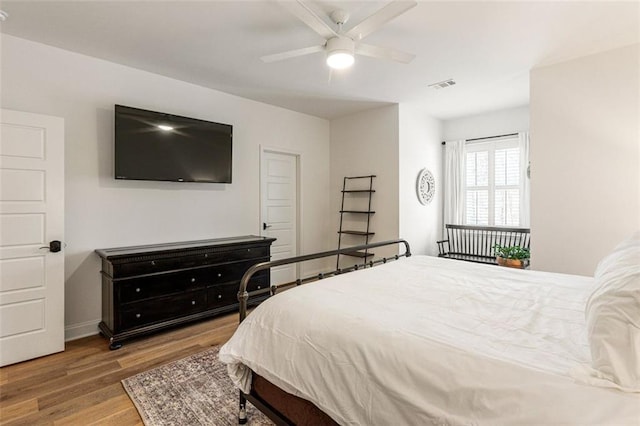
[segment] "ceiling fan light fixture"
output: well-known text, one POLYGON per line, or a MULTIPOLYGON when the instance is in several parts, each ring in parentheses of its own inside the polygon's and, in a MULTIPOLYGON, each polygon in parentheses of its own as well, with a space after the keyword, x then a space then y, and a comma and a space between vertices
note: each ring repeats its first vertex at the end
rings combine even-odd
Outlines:
POLYGON ((326 60, 328 66, 334 69, 344 69, 349 67, 353 65, 354 61, 354 56, 349 52, 336 51, 338 52, 333 52, 329 53, 327 57, 327 62, 326 60))
POLYGON ((326 61, 328 66, 334 69, 342 69, 347 68, 353 65, 355 59, 354 56, 354 41, 346 37, 335 37, 328 40, 326 45, 327 57, 326 61))

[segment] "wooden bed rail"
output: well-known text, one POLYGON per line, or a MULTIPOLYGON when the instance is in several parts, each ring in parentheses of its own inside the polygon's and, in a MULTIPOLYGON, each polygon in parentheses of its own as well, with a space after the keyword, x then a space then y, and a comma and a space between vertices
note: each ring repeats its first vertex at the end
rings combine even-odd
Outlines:
MULTIPOLYGON (((296 280, 295 284, 299 285, 305 282, 323 278, 364 268, 369 267, 392 260, 396 260, 402 257, 410 257, 411 253, 409 244, 406 240, 398 239, 357 246, 305 255, 259 263, 252 266, 246 271, 241 280, 238 294, 240 321, 241 322, 246 318, 247 312, 247 303, 250 295, 247 291, 247 285, 250 279, 256 272, 274 267, 334 256, 348 252, 364 250, 395 244, 404 244, 405 249, 404 253, 378 259, 370 261, 365 264, 359 264, 351 267, 339 269, 330 272, 317 274, 311 277, 296 280)), ((260 290, 252 292, 250 294, 262 294, 272 290, 274 286, 270 289, 260 290)))

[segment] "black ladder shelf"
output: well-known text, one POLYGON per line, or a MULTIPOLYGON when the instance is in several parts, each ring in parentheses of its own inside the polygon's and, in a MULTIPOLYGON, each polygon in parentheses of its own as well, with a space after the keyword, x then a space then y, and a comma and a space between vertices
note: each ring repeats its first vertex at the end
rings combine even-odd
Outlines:
MULTIPOLYGON (((344 177, 343 183, 341 208, 339 212, 340 214, 340 223, 338 233, 338 251, 343 243, 343 235, 349 235, 359 237, 364 237, 364 244, 361 240, 355 245, 368 244, 370 239, 375 233, 371 231, 370 225, 371 217, 376 212, 371 210, 372 195, 375 191, 373 188, 373 180, 377 175, 344 177), (359 224, 358 228, 363 228, 366 230, 361 230, 343 229, 345 215, 361 216, 363 224, 359 224), (367 198, 359 197, 361 202, 358 208, 345 208, 345 199, 348 199, 347 204, 352 205, 358 200, 353 199, 361 195, 367 198), (362 204, 366 203, 366 207, 362 204)), ((365 251, 355 251, 344 253, 341 256, 349 256, 362 259, 363 264, 366 264, 368 258, 374 255, 366 249, 365 251)), ((338 254, 336 261, 336 270, 340 270, 340 254, 338 254)))

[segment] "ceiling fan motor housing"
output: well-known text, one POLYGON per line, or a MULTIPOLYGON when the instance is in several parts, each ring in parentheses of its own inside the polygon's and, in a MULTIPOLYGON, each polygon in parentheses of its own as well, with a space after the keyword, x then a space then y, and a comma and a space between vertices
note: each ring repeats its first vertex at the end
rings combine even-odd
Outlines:
POLYGON ((327 54, 330 55, 336 53, 348 53, 352 55, 354 54, 355 44, 353 40, 345 36, 339 36, 327 40, 326 47, 327 54))

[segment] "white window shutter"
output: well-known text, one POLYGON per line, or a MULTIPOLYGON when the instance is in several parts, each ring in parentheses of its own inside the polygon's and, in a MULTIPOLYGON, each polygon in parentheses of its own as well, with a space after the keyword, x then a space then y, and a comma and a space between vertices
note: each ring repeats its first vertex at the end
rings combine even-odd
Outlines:
POLYGON ((465 170, 466 174, 465 183, 465 223, 471 225, 522 226, 522 218, 521 194, 523 190, 523 167, 518 138, 499 139, 501 140, 469 144, 465 156, 465 170))

